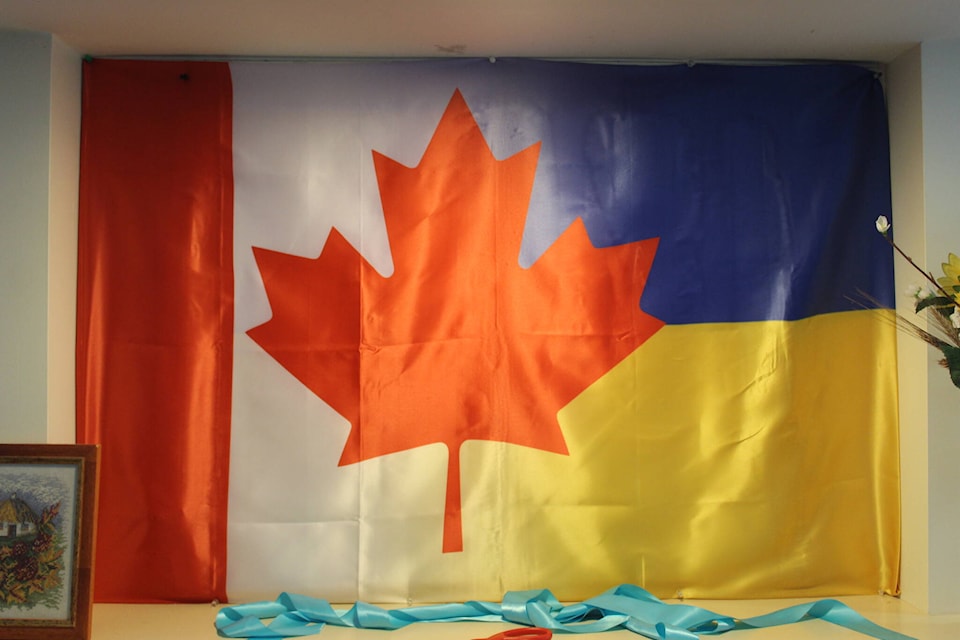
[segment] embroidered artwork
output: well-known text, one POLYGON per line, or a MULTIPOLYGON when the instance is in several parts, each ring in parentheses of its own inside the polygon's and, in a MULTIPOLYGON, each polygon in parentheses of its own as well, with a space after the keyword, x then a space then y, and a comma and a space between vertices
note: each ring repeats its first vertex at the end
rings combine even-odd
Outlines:
POLYGON ((0 463, 0 620, 12 619, 70 623, 74 566, 79 480, 78 464, 40 463, 0 463))

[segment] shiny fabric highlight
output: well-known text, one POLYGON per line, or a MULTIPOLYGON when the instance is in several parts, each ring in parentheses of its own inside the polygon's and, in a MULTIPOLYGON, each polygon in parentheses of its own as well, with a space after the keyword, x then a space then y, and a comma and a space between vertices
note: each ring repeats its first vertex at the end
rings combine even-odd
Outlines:
POLYGON ((254 600, 283 591, 323 595, 328 601, 417 602, 500 598, 503 592, 547 585, 563 600, 579 600, 619 583, 637 584, 660 597, 818 596, 899 591, 899 523, 894 331, 883 311, 862 311, 849 297, 858 289, 885 303, 892 300, 892 258, 872 222, 890 203, 883 88, 871 71, 851 65, 653 66, 460 60, 277 64, 95 60, 88 64, 85 91, 78 305, 78 439, 103 444, 104 476, 97 573, 99 601, 254 600), (491 309, 531 322, 514 365, 431 331, 438 327, 472 333, 491 309), (301 317, 346 318, 341 325, 307 322, 296 342, 288 325, 272 332, 269 351, 258 329, 287 307, 301 317), (538 286, 500 296, 490 268, 538 272, 538 286), (438 154, 425 154, 456 95, 462 98, 438 154), (327 261, 318 278, 300 280, 288 264, 327 261), (449 217, 423 224, 405 216, 417 205, 449 217), (461 159, 463 150, 493 158, 483 172, 461 159), (573 336, 579 341, 576 358, 551 343, 573 336), (474 229, 463 218, 492 213, 495 224, 474 229), (391 279, 397 296, 368 297, 391 279), (430 260, 464 263, 455 276, 430 260), (280 295, 275 276, 283 276, 296 295, 280 295), (588 294, 610 303, 589 315, 588 294), (497 367, 511 375, 491 385, 497 367), (598 276, 580 291, 569 284, 598 276))
POLYGON ((229 67, 217 63, 157 62, 144 67, 139 62, 94 60, 84 63, 79 239, 77 347, 77 442, 102 444, 101 486, 94 596, 97 601, 144 602, 226 599, 226 518, 229 460, 233 316, 231 97, 229 67))

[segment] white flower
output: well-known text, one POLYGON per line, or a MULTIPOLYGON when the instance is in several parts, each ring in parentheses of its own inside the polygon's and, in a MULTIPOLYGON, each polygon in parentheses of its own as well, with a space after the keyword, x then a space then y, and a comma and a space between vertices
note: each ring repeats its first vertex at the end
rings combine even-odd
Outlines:
POLYGON ((960 329, 960 309, 955 309, 953 313, 949 316, 952 324, 954 328, 960 329))
POLYGON ((884 235, 886 235, 889 230, 891 226, 886 216, 880 215, 876 220, 876 227, 878 232, 884 235))
POLYGON ((914 283, 909 285, 905 291, 906 295, 916 299, 920 299, 923 289, 921 286, 914 283))

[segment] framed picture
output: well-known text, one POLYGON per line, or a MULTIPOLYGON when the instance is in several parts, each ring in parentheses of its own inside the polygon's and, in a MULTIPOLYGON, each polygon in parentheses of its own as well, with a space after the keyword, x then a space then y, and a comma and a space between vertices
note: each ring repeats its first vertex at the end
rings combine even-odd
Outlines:
POLYGON ((0 637, 9 640, 89 640, 91 625, 92 589, 99 453, 99 445, 16 445, 0 444, 0 637))

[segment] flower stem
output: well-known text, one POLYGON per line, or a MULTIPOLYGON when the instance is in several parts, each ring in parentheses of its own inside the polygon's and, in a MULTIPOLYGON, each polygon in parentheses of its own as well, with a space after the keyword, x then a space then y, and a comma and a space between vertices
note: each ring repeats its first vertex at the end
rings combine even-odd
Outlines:
POLYGON ((954 295, 947 293, 943 288, 933 277, 930 273, 925 271, 915 263, 913 259, 909 256, 892 240, 887 233, 882 233, 883 236, 888 242, 903 258, 929 281, 943 296, 952 301, 953 305, 960 308, 960 304, 954 295))

